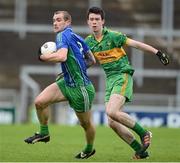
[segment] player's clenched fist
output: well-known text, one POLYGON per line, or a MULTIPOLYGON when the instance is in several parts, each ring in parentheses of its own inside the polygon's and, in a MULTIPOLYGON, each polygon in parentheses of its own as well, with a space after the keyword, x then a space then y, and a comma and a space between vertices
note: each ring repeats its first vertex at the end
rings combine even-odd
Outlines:
POLYGON ((162 64, 166 65, 169 64, 169 56, 167 54, 163 53, 159 50, 156 54, 160 60, 162 64))

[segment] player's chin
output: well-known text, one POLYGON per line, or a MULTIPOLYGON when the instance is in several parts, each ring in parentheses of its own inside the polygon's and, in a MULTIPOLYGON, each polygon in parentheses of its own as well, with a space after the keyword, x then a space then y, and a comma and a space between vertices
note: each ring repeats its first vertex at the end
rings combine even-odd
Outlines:
POLYGON ((58 33, 60 30, 55 28, 53 29, 54 33, 58 33))
POLYGON ((99 31, 98 30, 98 28, 96 27, 92 27, 92 31, 95 32, 99 31))
POLYGON ((95 33, 98 33, 100 31, 96 30, 92 30, 94 34, 95 33))

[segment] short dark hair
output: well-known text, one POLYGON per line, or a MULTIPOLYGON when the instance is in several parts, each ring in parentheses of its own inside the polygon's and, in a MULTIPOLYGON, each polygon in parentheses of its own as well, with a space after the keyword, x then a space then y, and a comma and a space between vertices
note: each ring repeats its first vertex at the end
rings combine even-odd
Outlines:
POLYGON ((88 9, 87 15, 87 19, 89 19, 89 14, 91 14, 92 13, 101 15, 102 20, 106 19, 105 18, 105 13, 103 9, 99 7, 92 7, 88 9))

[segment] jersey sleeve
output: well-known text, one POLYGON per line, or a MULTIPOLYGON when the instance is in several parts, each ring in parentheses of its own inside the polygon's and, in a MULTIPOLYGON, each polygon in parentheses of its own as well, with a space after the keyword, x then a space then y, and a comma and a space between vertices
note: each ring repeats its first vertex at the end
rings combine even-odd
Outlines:
POLYGON ((68 42, 66 37, 64 33, 58 33, 56 37, 56 43, 57 49, 64 48, 68 48, 68 42))
POLYGON ((126 43, 127 37, 127 36, 119 32, 114 32, 113 36, 113 40, 116 46, 116 47, 120 47, 120 48, 126 43))

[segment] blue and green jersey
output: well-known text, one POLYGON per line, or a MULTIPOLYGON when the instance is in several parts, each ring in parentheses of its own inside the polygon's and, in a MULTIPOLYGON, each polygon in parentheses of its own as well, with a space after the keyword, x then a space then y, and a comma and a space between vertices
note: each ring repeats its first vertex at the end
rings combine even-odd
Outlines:
POLYGON ((61 67, 64 74, 64 79, 67 85, 71 87, 82 86, 84 86, 90 83, 91 83, 87 75, 87 67, 84 59, 84 55, 89 51, 89 48, 81 37, 73 32, 71 27, 67 27, 66 29, 61 32, 57 33, 56 38, 56 43, 57 49, 63 48, 67 48, 68 50, 67 59, 66 61, 61 63, 61 67))

